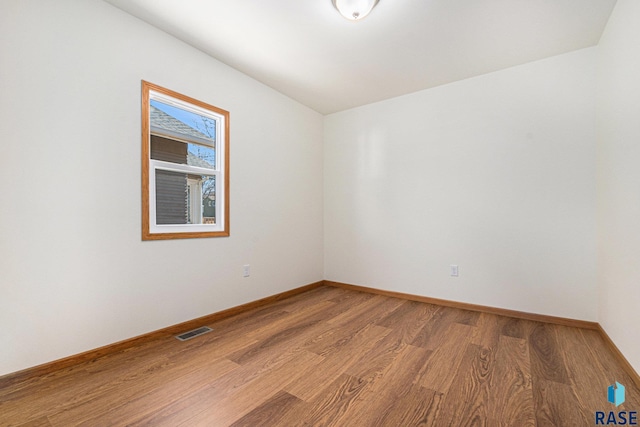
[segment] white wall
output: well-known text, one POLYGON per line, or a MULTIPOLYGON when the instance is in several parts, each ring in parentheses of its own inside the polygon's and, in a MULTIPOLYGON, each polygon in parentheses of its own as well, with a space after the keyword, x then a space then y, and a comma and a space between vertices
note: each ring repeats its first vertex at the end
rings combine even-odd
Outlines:
POLYGON ((0 12, 0 285, 0 375, 64 357, 323 279, 322 180, 322 116, 194 49, 103 2, 95 0, 33 1, 3 0, 0 12), (140 80, 144 79, 223 108, 231 112, 231 238, 149 242, 141 242, 140 137, 140 80), (251 263, 252 277, 241 278, 241 265, 251 263))
POLYGON ((596 222, 595 47, 579 51, 330 115, 325 118, 325 279, 407 293, 592 321, 596 320, 596 222), (460 278, 449 277, 449 264, 459 264, 460 278))
POLYGON ((599 322, 633 366, 640 373, 640 336, 638 330, 638 314, 640 307, 640 47, 640 2, 633 0, 618 0, 598 47, 599 70, 598 113, 598 171, 599 279, 599 322))

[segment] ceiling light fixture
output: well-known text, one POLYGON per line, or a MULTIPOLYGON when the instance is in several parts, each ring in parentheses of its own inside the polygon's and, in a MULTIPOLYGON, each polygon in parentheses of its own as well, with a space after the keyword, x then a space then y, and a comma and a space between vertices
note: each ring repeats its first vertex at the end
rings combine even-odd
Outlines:
POLYGON ((362 19, 368 15, 377 4, 379 0, 331 0, 334 6, 342 16, 351 21, 357 21, 362 19))

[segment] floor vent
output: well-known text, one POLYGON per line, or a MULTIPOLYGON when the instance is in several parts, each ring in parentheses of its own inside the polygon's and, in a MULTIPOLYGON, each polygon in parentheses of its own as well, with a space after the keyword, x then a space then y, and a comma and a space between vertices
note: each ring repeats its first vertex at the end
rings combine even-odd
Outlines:
POLYGON ((176 336, 177 339, 181 341, 185 341, 191 339, 195 337, 212 331, 214 329, 212 329, 208 327, 201 327, 194 330, 186 332, 182 334, 176 336))

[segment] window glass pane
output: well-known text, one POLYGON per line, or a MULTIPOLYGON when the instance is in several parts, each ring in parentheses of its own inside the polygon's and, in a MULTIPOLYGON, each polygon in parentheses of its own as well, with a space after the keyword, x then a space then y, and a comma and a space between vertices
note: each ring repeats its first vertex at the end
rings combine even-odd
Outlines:
POLYGON ((151 159, 160 160, 212 169, 216 169, 215 151, 216 147, 216 120, 170 105, 151 99, 150 104, 151 150, 151 159))
POLYGON ((158 225, 183 224, 216 224, 216 205, 215 176, 197 175, 156 169, 156 220, 158 225))

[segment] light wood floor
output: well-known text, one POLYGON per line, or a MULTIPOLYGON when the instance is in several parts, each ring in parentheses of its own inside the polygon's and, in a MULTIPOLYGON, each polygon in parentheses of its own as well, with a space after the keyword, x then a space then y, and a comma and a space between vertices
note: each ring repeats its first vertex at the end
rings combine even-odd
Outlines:
POLYGON ((0 425, 26 426, 252 426, 586 426, 595 424, 595 411, 626 410, 640 411, 640 394, 596 331, 540 323, 323 286, 312 291, 208 325, 215 331, 185 342, 167 337, 47 375, 0 389, 0 425), (607 402, 607 387, 617 381, 626 386, 627 402, 617 408, 607 402))

